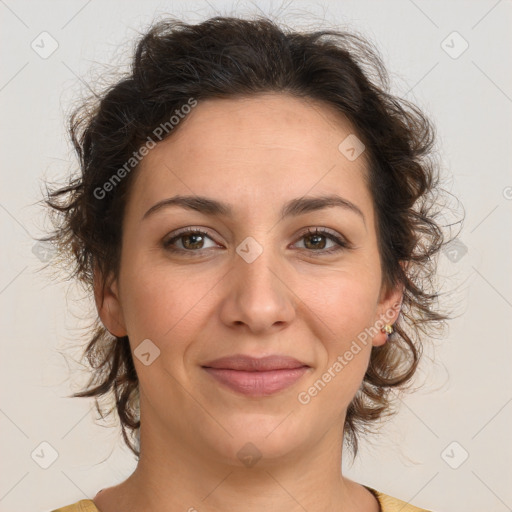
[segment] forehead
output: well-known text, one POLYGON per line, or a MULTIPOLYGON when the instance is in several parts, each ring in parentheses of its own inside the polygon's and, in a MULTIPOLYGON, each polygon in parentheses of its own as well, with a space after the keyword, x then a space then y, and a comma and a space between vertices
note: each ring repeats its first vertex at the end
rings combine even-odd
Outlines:
POLYGON ((158 200, 176 193, 202 195, 220 198, 247 211, 253 203, 261 207, 264 202, 285 201, 292 197, 338 193, 351 201, 361 203, 361 208, 371 208, 371 201, 366 182, 367 166, 365 152, 353 161, 340 149, 340 143, 356 135, 353 126, 343 115, 324 103, 283 94, 271 93, 243 98, 203 100, 182 120, 177 130, 149 151, 139 166, 133 188, 137 193, 132 195, 135 208, 143 208, 158 200))

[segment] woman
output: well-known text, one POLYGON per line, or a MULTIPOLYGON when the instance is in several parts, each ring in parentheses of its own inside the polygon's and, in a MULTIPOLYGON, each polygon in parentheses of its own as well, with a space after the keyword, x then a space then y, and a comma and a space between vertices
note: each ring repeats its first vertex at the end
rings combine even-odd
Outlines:
POLYGON ((428 334, 448 317, 435 308, 437 295, 432 288, 436 256, 445 239, 434 217, 438 191, 437 168, 430 159, 434 129, 418 108, 388 93, 386 71, 372 47, 360 37, 334 30, 312 33, 288 32, 267 19, 250 20, 216 17, 194 26, 171 19, 154 25, 137 45, 131 73, 75 113, 71 121, 71 133, 82 171, 67 187, 51 191, 46 201, 55 214, 56 231, 49 237, 73 267, 73 275, 91 288, 100 318, 85 353, 93 369, 90 388, 73 396, 114 395, 125 441, 138 458, 137 470, 125 481, 57 511, 131 512, 148 511, 282 510, 387 512, 424 510, 344 477, 340 466, 343 446, 357 454, 357 436, 394 408, 391 393, 411 380, 428 334))

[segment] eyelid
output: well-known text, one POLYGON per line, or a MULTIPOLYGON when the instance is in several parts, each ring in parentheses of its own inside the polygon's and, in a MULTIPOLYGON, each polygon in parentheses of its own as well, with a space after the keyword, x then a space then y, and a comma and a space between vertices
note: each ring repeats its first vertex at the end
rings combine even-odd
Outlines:
POLYGON ((300 232, 299 236, 318 234, 325 235, 330 235, 334 237, 339 239, 348 245, 350 243, 348 239, 343 235, 335 230, 326 227, 310 226, 305 228, 300 232))
MULTIPOLYGON (((343 235, 334 230, 326 227, 309 226, 304 228, 299 234, 297 240, 294 245, 304 237, 316 235, 322 236, 334 242, 336 246, 326 250, 300 249, 310 253, 318 253, 318 255, 323 255, 335 253, 345 250, 353 249, 355 246, 343 235)), ((176 230, 165 237, 162 242, 165 249, 177 253, 186 253, 194 255, 213 248, 211 247, 194 250, 189 250, 172 247, 172 243, 181 237, 188 234, 199 234, 210 239, 215 243, 218 244, 214 237, 203 227, 195 226, 190 226, 176 230)))
MULTIPOLYGON (((200 234, 209 238, 216 243, 218 243, 214 238, 204 227, 194 226, 189 226, 184 228, 179 229, 170 233, 164 237, 163 242, 164 246, 166 246, 171 242, 176 239, 177 239, 181 236, 189 234, 200 234)), ((194 252, 192 251, 186 251, 189 252, 194 252)))
POLYGON ((356 248, 345 236, 332 229, 325 227, 310 226, 300 233, 299 240, 306 236, 320 235, 325 237, 334 242, 338 246, 330 249, 317 251, 311 250, 308 251, 312 253, 325 254, 330 254, 339 252, 343 250, 348 250, 356 248))

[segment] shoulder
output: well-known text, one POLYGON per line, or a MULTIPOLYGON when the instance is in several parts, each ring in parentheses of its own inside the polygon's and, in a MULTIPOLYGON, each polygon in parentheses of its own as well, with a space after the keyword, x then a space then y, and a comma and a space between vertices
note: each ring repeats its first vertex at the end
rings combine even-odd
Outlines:
MULTIPOLYGON (((381 507, 381 512, 432 512, 425 509, 419 508, 409 504, 399 499, 392 497, 367 486, 364 486, 375 495, 381 507)), ((50 512, 100 512, 95 505, 93 501, 88 499, 86 500, 81 500, 73 504, 56 509, 50 512)))
POLYGON ((399 499, 385 494, 367 486, 365 486, 368 490, 374 494, 377 499, 379 503, 381 508, 381 512, 432 512, 422 508, 419 508, 399 499))
POLYGON ((62 507, 51 511, 52 512, 99 512, 93 501, 88 499, 84 499, 77 502, 73 504, 62 507))

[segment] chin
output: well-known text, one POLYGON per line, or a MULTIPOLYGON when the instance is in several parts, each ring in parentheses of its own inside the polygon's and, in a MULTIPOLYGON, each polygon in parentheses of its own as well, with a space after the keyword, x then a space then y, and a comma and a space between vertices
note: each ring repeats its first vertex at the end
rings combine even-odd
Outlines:
POLYGON ((294 415, 284 411, 280 415, 250 414, 244 415, 240 413, 230 421, 219 418, 219 422, 228 432, 221 429, 215 429, 216 438, 211 437, 212 431, 208 432, 206 441, 214 452, 218 453, 218 459, 223 459, 224 463, 241 467, 256 467, 261 468, 282 462, 288 458, 293 459, 299 450, 309 441, 308 434, 300 422, 289 421, 294 415))

